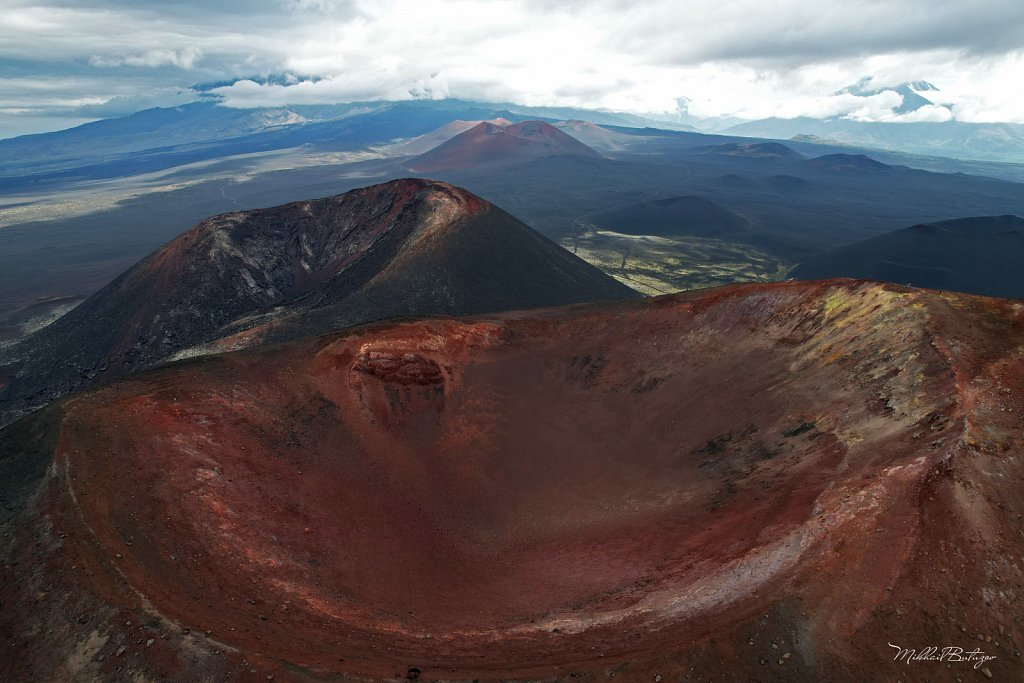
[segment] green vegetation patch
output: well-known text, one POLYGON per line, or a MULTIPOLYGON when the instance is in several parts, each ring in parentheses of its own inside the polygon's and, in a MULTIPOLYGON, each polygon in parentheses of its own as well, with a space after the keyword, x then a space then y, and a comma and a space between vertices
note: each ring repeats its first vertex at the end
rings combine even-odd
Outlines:
POLYGON ((782 280, 786 277, 791 265, 768 253, 748 245, 715 238, 679 236, 629 235, 606 230, 589 230, 579 235, 563 239, 561 245, 621 282, 646 295, 655 295, 743 282, 765 282, 782 280))

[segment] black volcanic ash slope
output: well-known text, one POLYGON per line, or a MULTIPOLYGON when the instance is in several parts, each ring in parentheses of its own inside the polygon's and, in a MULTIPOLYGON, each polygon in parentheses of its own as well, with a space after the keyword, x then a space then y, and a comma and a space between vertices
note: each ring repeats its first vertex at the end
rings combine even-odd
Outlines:
POLYGON ((651 200, 593 214, 587 217, 587 222, 597 228, 626 234, 672 236, 685 235, 705 237, 714 237, 741 232, 747 228, 748 222, 745 218, 713 202, 698 196, 678 196, 661 199, 651 200))
POLYGON ((806 260, 792 271, 792 276, 799 279, 823 279, 843 276, 878 280, 934 289, 944 289, 999 297, 1024 298, 1024 218, 1007 215, 966 218, 910 227, 858 242, 806 260))
POLYGON ((502 210, 459 188, 429 180, 405 179, 360 189, 339 196, 265 209, 219 215, 203 221, 131 268, 61 319, 7 351, 0 372, 0 424, 98 378, 111 377, 149 367, 181 351, 231 335, 248 335, 244 344, 290 339, 380 319, 427 315, 458 315, 640 296, 542 236, 502 210))

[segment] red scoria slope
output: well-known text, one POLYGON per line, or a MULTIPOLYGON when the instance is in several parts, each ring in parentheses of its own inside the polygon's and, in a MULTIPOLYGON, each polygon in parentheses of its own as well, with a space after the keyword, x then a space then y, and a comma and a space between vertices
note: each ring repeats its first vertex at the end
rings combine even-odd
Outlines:
POLYGON ((526 121, 504 126, 484 122, 453 137, 439 146, 414 158, 406 165, 416 172, 458 168, 468 168, 483 164, 503 163, 549 156, 570 155, 597 157, 601 155, 572 136, 547 123, 539 121, 526 121))
POLYGON ((1021 680, 1024 627, 1021 518, 1024 310, 1014 302, 848 281, 743 286, 639 301, 385 325, 171 365, 66 399, 1 432, 6 523, 0 676, 6 680, 377 680, 791 680, 804 681, 977 680, 984 674, 970 663, 894 662, 890 645, 977 647, 996 658, 983 665, 997 680, 1021 680))

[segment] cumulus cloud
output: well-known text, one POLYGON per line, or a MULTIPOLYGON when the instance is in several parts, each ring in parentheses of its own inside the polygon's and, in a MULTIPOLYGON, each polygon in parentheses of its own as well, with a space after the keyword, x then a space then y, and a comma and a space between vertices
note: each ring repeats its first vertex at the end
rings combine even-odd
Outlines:
POLYGON ((15 81, 86 82, 91 89, 68 85, 65 108, 80 105, 84 97, 103 103, 127 95, 126 87, 171 93, 196 82, 227 82, 254 74, 291 73, 306 77, 293 83, 241 81, 212 89, 230 107, 254 107, 364 100, 456 97, 466 99, 614 109, 643 113, 675 112, 684 96, 690 115, 743 117, 845 116, 862 120, 940 120, 951 115, 963 120, 1024 120, 1024 95, 1013 85, 1024 71, 1024 13, 1019 0, 966 0, 938 5, 930 0, 754 0, 651 0, 642 3, 610 0, 252 0, 243 4, 221 0, 38 0, 8 0, 0 19, 0 79, 0 104, 17 97, 15 81), (942 89, 927 96, 937 105, 897 116, 892 92, 861 97, 837 92, 868 75, 874 90, 911 80, 928 80, 942 89))

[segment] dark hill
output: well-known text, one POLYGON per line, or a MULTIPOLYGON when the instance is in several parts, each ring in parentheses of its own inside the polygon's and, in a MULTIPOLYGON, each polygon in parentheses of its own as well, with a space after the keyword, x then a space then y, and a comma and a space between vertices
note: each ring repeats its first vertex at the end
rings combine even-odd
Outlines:
POLYGON ((775 175, 765 178, 765 183, 776 190, 787 191, 792 191, 801 190, 812 187, 813 184, 807 180, 800 177, 784 174, 775 175))
POLYGON ((893 167, 877 161, 865 155, 831 154, 814 158, 804 162, 809 166, 817 170, 822 170, 838 172, 850 172, 879 174, 889 172, 893 167))
POLYGON ((757 142, 751 143, 727 142, 721 144, 696 148, 694 152, 698 153, 752 158, 804 160, 806 157, 788 146, 775 142, 757 142))
POLYGON ((0 417, 2 422, 96 378, 114 376, 150 366, 192 347, 230 336, 229 347, 282 340, 381 319, 407 316, 467 314, 639 296, 634 292, 553 243, 502 210, 459 188, 427 180, 405 179, 360 189, 338 196, 257 210, 219 215, 203 221, 137 264, 62 318, 8 350, 6 367, 0 368, 0 417))
POLYGON ((626 234, 716 236, 743 231, 749 225, 745 218, 706 199, 695 196, 679 196, 662 199, 646 201, 619 208, 593 214, 587 218, 594 227, 626 234))
POLYGON ((750 177, 737 174, 726 174, 713 179, 715 185, 726 188, 745 190, 757 187, 758 183, 750 177))
POLYGON ((800 279, 817 279, 845 276, 887 281, 934 289, 946 289, 993 296, 1024 298, 1024 271, 1020 268, 1024 260, 1024 219, 1011 215, 966 218, 910 227, 858 242, 806 260, 795 268, 791 275, 800 279))

